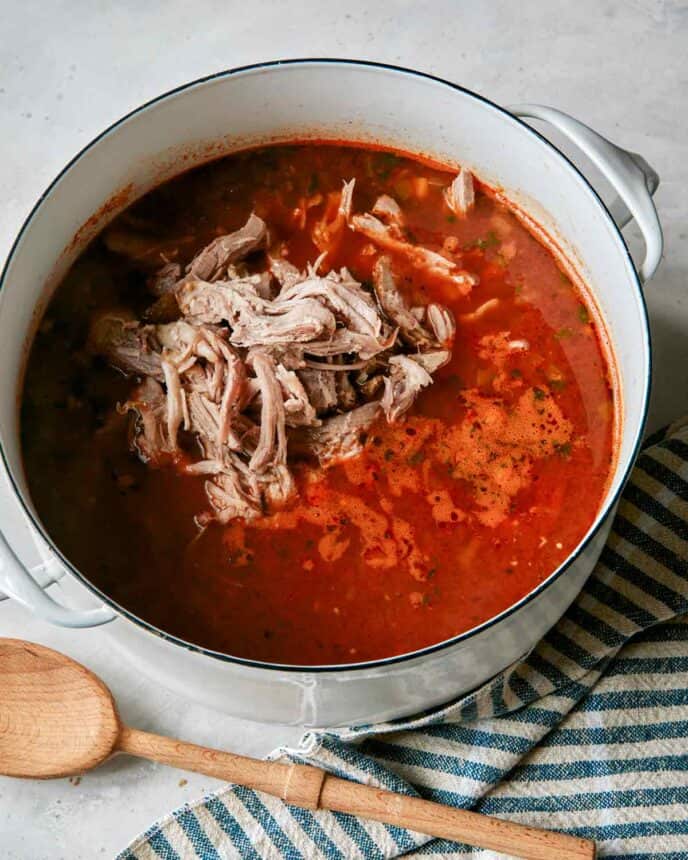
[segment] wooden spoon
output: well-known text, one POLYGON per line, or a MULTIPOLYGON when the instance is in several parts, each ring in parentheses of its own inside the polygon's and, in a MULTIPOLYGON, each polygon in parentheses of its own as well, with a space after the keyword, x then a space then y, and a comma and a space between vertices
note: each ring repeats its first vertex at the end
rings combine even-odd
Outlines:
POLYGON ((125 753, 232 782, 280 797, 285 802, 313 810, 326 809, 349 813, 431 835, 532 860, 549 860, 553 857, 586 860, 595 856, 595 843, 556 832, 550 832, 347 781, 312 766, 265 761, 223 752, 126 727, 121 723, 110 691, 93 673, 66 656, 42 646, 20 640, 0 639, 0 774, 16 777, 49 778, 80 774, 97 766, 116 753, 125 753))

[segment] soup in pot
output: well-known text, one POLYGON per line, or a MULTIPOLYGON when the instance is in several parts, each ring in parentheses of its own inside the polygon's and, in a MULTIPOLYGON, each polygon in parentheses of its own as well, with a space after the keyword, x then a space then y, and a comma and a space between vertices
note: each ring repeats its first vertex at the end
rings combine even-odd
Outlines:
POLYGON ((156 188, 117 217, 86 249, 57 288, 35 336, 25 377, 21 426, 25 466, 33 501, 54 543, 91 582, 129 611, 172 635, 219 652, 256 660, 303 665, 354 663, 410 652, 455 636, 508 608, 548 577, 576 547, 597 515, 613 466, 615 409, 611 370, 594 309, 548 247, 527 228, 502 198, 468 173, 395 152, 343 145, 307 143, 243 151, 190 171, 156 188))

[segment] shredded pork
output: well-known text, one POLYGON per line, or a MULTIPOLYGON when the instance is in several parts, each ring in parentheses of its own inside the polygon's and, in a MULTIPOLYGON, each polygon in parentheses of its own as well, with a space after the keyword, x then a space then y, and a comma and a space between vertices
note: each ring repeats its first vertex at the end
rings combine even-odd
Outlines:
POLYGON ((253 519, 285 504, 296 491, 288 460, 311 456, 323 464, 358 454, 373 423, 383 414, 389 422, 400 420, 450 357, 456 327, 450 310, 437 304, 409 308, 399 288, 394 267, 394 257, 447 279, 465 293, 478 279, 438 252, 411 243, 404 235, 405 218, 397 202, 385 195, 377 200, 371 213, 352 215, 353 179, 329 202, 334 216, 316 226, 315 244, 324 252, 302 272, 269 244, 268 226, 254 213, 240 230, 214 240, 194 257, 183 272, 179 263, 167 263, 149 278, 148 287, 158 300, 141 322, 115 310, 93 320, 89 340, 91 350, 137 381, 128 401, 119 409, 134 415, 132 445, 144 460, 156 466, 171 461, 188 473, 203 476, 210 509, 198 522, 253 519), (385 252, 374 263, 372 288, 357 281, 347 269, 323 271, 328 253, 341 242, 342 230, 361 231, 385 252), (155 323, 162 300, 166 316, 172 308, 172 321, 155 323), (256 254, 263 254, 262 264, 256 265, 256 254))
POLYGON ((452 183, 444 192, 445 201, 454 214, 461 216, 465 216, 473 206, 475 201, 473 178, 471 173, 464 168, 461 168, 452 183))

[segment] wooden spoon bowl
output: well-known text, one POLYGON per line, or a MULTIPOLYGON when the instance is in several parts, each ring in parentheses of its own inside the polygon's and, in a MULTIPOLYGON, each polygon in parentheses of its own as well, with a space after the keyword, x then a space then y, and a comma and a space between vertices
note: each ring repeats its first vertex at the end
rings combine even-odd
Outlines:
POLYGON ((99 765, 114 753, 122 752, 225 780, 280 797, 287 803, 314 810, 325 809, 353 814, 423 833, 533 860, 551 860, 552 856, 574 860, 589 860, 595 856, 595 843, 563 834, 550 832, 351 782, 307 765, 263 761, 203 747, 126 727, 121 723, 110 691, 91 671, 62 654, 36 644, 12 639, 0 639, 0 775, 41 779, 80 774, 99 765))
POLYGON ((0 639, 0 773, 10 776, 40 778, 62 777, 82 773, 102 763, 113 753, 120 733, 120 723, 112 695, 104 683, 85 667, 48 648, 27 641, 0 639))

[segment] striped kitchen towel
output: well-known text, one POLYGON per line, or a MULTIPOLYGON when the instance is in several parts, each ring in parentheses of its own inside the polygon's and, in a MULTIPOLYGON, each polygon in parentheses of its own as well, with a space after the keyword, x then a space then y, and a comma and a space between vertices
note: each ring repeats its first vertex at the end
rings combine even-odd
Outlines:
MULTIPOLYGON (((594 839, 601 857, 688 860, 688 616, 688 565, 688 421, 654 439, 641 455, 622 500, 609 541, 596 568, 577 601, 528 657, 465 698, 418 717, 379 725, 308 733, 297 750, 279 750, 275 756, 316 764, 342 776, 453 805, 594 839)), ((502 856, 337 813, 304 811, 257 792, 231 785, 157 823, 120 855, 118 860, 193 860, 291 858, 495 857, 502 856)))

